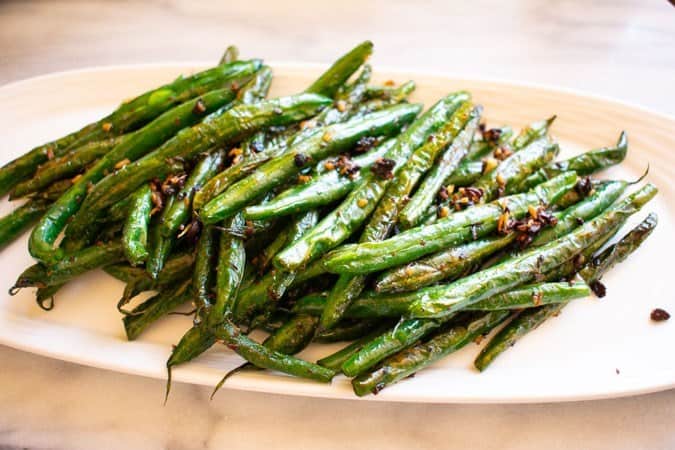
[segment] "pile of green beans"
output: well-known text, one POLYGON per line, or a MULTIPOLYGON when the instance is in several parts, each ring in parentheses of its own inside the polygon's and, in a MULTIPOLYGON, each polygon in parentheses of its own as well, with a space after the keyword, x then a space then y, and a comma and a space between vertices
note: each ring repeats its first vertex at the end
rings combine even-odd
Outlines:
POLYGON ((481 372, 514 343, 558 313, 573 299, 607 294, 601 278, 642 244, 659 222, 653 213, 615 243, 608 245, 626 222, 658 193, 651 183, 597 179, 597 173, 624 160, 629 140, 624 131, 615 143, 558 162, 559 144, 549 135, 555 116, 527 125, 517 134, 508 125, 486 128, 482 108, 467 91, 450 92, 428 108, 407 101, 415 82, 371 84, 372 67, 366 63, 374 47, 368 40, 342 56, 303 91, 284 97, 267 99, 274 71, 257 59, 240 60, 238 48, 229 46, 217 66, 139 95, 103 118, 57 140, 38 147, 0 168, 0 194, 24 202, 0 221, 0 250, 30 228, 29 251, 37 262, 22 272, 10 292, 37 287, 36 303, 46 311, 54 307, 59 288, 85 273, 99 268, 126 285, 117 304, 128 339, 138 339, 159 320, 179 309, 193 317, 193 323, 172 349, 167 361, 169 395, 173 367, 189 362, 215 345, 232 349, 246 362, 223 377, 216 390, 231 376, 249 370, 273 370, 325 384, 341 373, 351 378, 356 396, 375 394, 491 332, 474 363, 481 372), (314 363, 295 356, 312 342, 350 342, 314 363), (256 328, 270 333, 261 344, 247 335, 256 328))

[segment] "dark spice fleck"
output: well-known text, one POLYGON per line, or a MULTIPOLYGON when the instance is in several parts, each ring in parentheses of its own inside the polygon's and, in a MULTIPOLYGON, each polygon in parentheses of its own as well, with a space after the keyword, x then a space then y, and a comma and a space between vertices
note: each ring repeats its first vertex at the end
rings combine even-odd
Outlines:
POLYGON ((665 310, 660 308, 656 308, 651 312, 650 317, 652 321, 660 322, 662 321, 666 321, 670 318, 670 314, 666 311, 665 310))
POLYGON ((439 191, 437 195, 438 195, 439 200, 443 201, 448 199, 449 197, 449 193, 446 187, 444 186, 442 186, 439 191))
POLYGON ((379 142, 378 138, 371 136, 364 136, 358 140, 353 152, 360 153, 366 152, 371 149, 379 142))
POLYGON ((393 178, 393 169, 395 166, 395 161, 390 159, 384 158, 378 158, 373 164, 372 169, 373 173, 377 176, 382 179, 389 179, 393 178))
POLYGON ((579 217, 577 217, 576 219, 575 217, 576 224, 580 226, 584 224, 585 222, 583 218, 579 217))
POLYGON ((207 109, 205 104, 201 98, 199 98, 196 102, 192 112, 195 114, 203 114, 206 110, 207 109))
POLYGON ((593 280, 589 285, 589 286, 593 292, 594 292, 597 297, 602 298, 606 296, 606 287, 602 282, 598 280, 593 280))
POLYGON ((294 158, 294 162, 297 167, 304 167, 311 159, 310 157, 302 153, 297 153, 294 158))
POLYGON ((497 142, 501 136, 502 131, 498 128, 494 128, 486 130, 485 131, 485 126, 483 126, 483 130, 481 130, 482 134, 484 140, 488 142, 497 142))
POLYGON ((337 167, 338 171, 340 175, 348 176, 349 178, 354 179, 360 170, 360 166, 354 163, 348 154, 341 154, 338 158, 334 163, 334 166, 337 167))
POLYGON ((176 194, 183 186, 187 178, 187 174, 185 173, 179 174, 171 175, 165 179, 161 186, 161 191, 164 195, 168 196, 176 194))
POLYGON ((584 197, 588 196, 591 192, 593 188, 591 179, 588 177, 581 177, 575 186, 575 191, 584 197))

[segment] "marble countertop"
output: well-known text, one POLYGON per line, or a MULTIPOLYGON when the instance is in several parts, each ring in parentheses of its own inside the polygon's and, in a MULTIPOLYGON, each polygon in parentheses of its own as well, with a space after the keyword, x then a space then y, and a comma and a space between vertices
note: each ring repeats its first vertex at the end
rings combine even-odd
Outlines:
MULTIPOLYGON (((675 115, 675 8, 665 0, 564 1, 552 3, 533 0, 454 2, 425 2, 345 0, 338 3, 251 1, 228 4, 216 1, 160 0, 141 2, 117 1, 54 0, 49 2, 9 1, 0 2, 0 84, 55 71, 98 65, 171 61, 216 60, 226 45, 237 43, 244 54, 262 56, 269 60, 295 60, 326 63, 361 39, 371 39, 376 43, 375 67, 384 66, 556 85, 616 98, 675 115)), ((223 390, 213 402, 207 400, 212 389, 176 383, 169 404, 162 406, 163 382, 64 363, 0 346, 0 449, 26 448, 89 449, 293 448, 298 449, 398 448, 621 449, 675 449, 675 391, 614 400, 534 405, 423 405, 313 399, 223 390)))

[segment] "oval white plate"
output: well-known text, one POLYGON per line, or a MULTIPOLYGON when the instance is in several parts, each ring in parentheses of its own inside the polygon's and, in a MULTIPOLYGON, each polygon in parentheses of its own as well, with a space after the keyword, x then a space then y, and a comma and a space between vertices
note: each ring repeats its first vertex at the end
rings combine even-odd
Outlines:
MULTIPOLYGON (((378 81, 415 79, 419 86, 412 99, 428 106, 446 92, 461 89, 472 91, 475 101, 485 106, 485 117, 490 125, 509 124, 518 127, 553 114, 559 115, 552 132, 562 144, 564 157, 584 149, 613 144, 623 128, 629 132, 630 152, 621 167, 611 169, 604 176, 636 179, 650 163, 649 180, 657 184, 661 192, 636 220, 653 210, 659 213, 661 223, 643 248, 605 278, 609 294, 603 299, 578 300, 503 355, 485 373, 479 374, 470 365, 479 348, 473 344, 416 375, 367 399, 424 402, 526 402, 563 401, 623 396, 668 389, 675 386, 675 362, 671 345, 675 344, 675 321, 651 324, 648 313, 657 305, 675 313, 675 297, 671 286, 675 204, 675 191, 670 183, 674 178, 675 120, 649 111, 603 99, 555 89, 378 70, 378 81)), ((0 252, 0 344, 77 363, 151 377, 165 378, 164 364, 171 347, 189 326, 191 319, 174 315, 162 321, 134 342, 127 342, 115 304, 123 285, 98 270, 69 284, 57 296, 56 309, 47 313, 36 307, 30 289, 12 298, 5 293, 22 270, 30 264, 25 237, 0 252)), ((10 160, 34 146, 60 136, 107 113, 123 99, 184 74, 199 70, 201 65, 158 65, 103 68, 55 74, 0 87, 0 164, 10 160)), ((320 397, 354 398, 348 380, 338 376, 330 386, 268 372, 235 375, 224 386, 228 388, 320 397)), ((219 345, 195 361, 175 370, 174 380, 214 386, 226 371, 242 363, 240 357, 219 345)), ((300 92, 321 71, 317 66, 277 64, 272 95, 300 92)), ((339 345, 314 345, 300 355, 311 360, 337 349, 339 345)), ((0 214, 11 209, 3 199, 0 214)))

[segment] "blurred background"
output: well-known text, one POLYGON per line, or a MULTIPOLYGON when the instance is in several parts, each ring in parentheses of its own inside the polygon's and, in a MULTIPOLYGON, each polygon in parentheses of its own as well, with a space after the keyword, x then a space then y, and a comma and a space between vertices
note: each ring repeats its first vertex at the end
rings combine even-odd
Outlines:
POLYGON ((638 103, 669 113, 675 113, 672 82, 675 75, 675 8, 666 0, 568 0, 464 1, 342 0, 338 2, 249 0, 238 2, 174 0, 118 1, 108 0, 54 0, 48 1, 0 0, 0 84, 54 71, 99 65, 175 61, 216 61, 227 44, 238 44, 243 55, 258 56, 270 61, 302 61, 330 63, 334 57, 361 40, 370 39, 376 44, 373 64, 413 70, 431 70, 454 74, 543 83, 569 87, 638 103))

